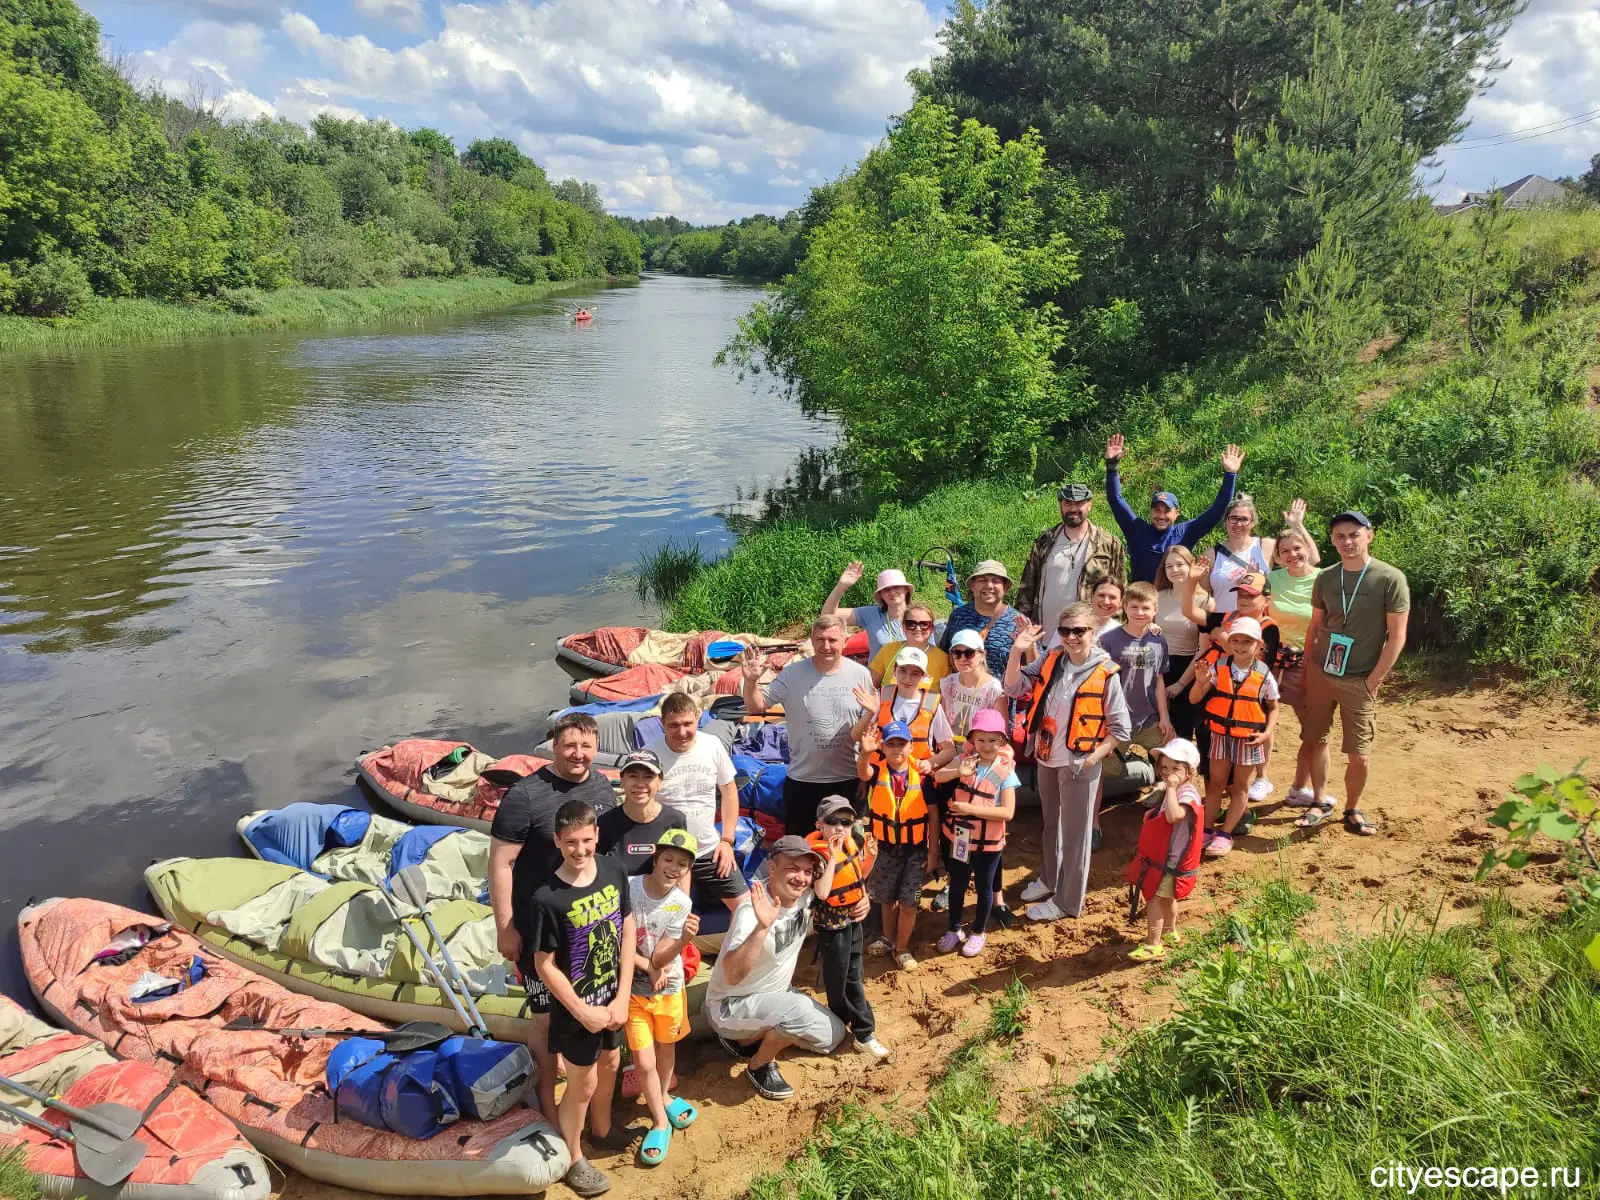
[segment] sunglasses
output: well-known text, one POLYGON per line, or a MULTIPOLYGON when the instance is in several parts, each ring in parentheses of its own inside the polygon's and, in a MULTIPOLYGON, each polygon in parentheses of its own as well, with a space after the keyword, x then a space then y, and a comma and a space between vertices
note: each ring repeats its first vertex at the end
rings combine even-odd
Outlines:
POLYGON ((934 626, 934 621, 921 621, 903 620, 902 623, 903 628, 909 630, 931 630, 934 626))
POLYGON ((1063 638, 1068 637, 1080 637, 1088 635, 1092 632, 1092 627, 1072 626, 1058 626, 1058 632, 1063 638))
POLYGON ((835 826, 844 827, 854 825, 854 818, 845 816, 831 816, 823 819, 821 823, 825 826, 835 826))
POLYGON ((955 648, 950 653, 951 657, 957 658, 972 657, 976 656, 977 650, 970 648, 955 648))

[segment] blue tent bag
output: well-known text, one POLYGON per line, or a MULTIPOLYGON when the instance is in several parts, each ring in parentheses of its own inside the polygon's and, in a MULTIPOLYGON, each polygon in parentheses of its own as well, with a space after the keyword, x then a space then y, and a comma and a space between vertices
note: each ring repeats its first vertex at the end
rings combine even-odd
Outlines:
POLYGON ((456 1037, 446 1040, 435 1052, 441 1060, 439 1075, 466 1118, 488 1121, 504 1114, 524 1099, 534 1083, 534 1070, 530 1053, 524 1045, 469 1037, 456 1037))
POLYGON ((740 808, 747 813, 765 813, 782 821, 784 815, 783 791, 788 769, 786 764, 768 762, 743 754, 734 754, 731 759, 735 768, 740 808))
POLYGON ((522 1102, 534 1080, 532 1058, 524 1045, 458 1036, 446 1040, 437 1047, 395 1056, 375 1039, 353 1038, 342 1041, 328 1057, 327 1083, 336 1100, 336 1115, 423 1141, 463 1118, 490 1119, 522 1102))

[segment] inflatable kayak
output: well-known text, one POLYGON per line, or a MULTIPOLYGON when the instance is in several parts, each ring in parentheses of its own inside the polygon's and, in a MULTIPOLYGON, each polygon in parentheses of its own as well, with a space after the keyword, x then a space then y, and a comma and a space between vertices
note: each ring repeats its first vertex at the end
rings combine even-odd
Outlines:
MULTIPOLYGON (((0 996, 0 1074, 83 1109, 99 1103, 119 1103, 145 1115, 133 1139, 147 1146, 146 1155, 121 1187, 109 1190, 90 1181, 80 1170, 73 1146, 0 1114, 0 1157, 20 1146, 22 1166, 35 1177, 44 1198, 111 1197, 121 1200, 267 1200, 272 1190, 267 1165, 226 1116, 189 1088, 169 1089, 169 1071, 143 1062, 118 1060, 97 1040, 48 1026, 6 996, 0 996)), ((70 1124, 59 1114, 0 1087, 0 1098, 54 1125, 70 1124)))
POLYGON ((229 961, 199 939, 131 909, 89 899, 56 899, 25 907, 18 918, 22 959, 31 988, 52 1020, 113 1047, 120 1056, 156 1068, 171 1084, 201 1095, 269 1159, 319 1181, 391 1196, 525 1195, 545 1189, 564 1175, 570 1161, 564 1143, 533 1109, 519 1108, 489 1122, 462 1120, 441 1136, 420 1141, 339 1118, 323 1081, 334 1039, 289 1040, 269 1030, 281 1027, 380 1030, 382 1026, 343 1007, 298 995, 229 961), (132 1000, 146 973, 189 982, 179 991, 141 1003, 132 1000), (224 1027, 242 1018, 264 1028, 232 1032, 224 1027), (106 961, 104 953, 131 943, 134 948, 106 961))
POLYGON ((704 673, 715 665, 726 669, 728 663, 713 664, 707 659, 706 648, 716 641, 736 641, 746 645, 788 647, 772 655, 779 666, 793 658, 793 641, 744 633, 730 634, 719 631, 676 633, 642 627, 610 626, 583 633, 568 634, 556 640, 556 658, 596 675, 613 675, 631 667, 646 665, 669 667, 685 675, 704 673))

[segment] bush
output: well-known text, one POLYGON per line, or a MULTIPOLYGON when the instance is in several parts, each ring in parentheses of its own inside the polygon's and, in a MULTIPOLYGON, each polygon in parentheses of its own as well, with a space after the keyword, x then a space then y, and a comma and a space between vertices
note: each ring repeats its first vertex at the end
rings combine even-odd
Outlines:
POLYGON ((21 314, 36 317, 66 317, 75 314, 94 298, 86 272, 73 256, 60 252, 47 252, 34 263, 14 267, 12 310, 21 314))
POLYGON ((265 309, 265 300, 263 294, 257 289, 248 287, 236 288, 223 287, 215 296, 214 305, 221 310, 249 316, 260 315, 265 309))

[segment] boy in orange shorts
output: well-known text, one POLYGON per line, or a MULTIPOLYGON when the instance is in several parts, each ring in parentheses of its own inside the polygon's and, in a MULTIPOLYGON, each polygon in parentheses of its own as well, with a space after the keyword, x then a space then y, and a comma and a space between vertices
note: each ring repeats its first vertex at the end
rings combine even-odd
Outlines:
POLYGON ((689 883, 699 844, 685 829, 667 829, 659 835, 648 873, 630 877, 630 908, 635 918, 637 964, 626 1020, 626 1037, 642 1091, 654 1123, 636 1155, 640 1166, 654 1167, 666 1159, 672 1129, 686 1129, 699 1115, 692 1103, 668 1096, 668 1085, 673 1076, 676 1044, 689 1032, 682 953, 685 946, 698 933, 699 919, 690 906, 689 883))

